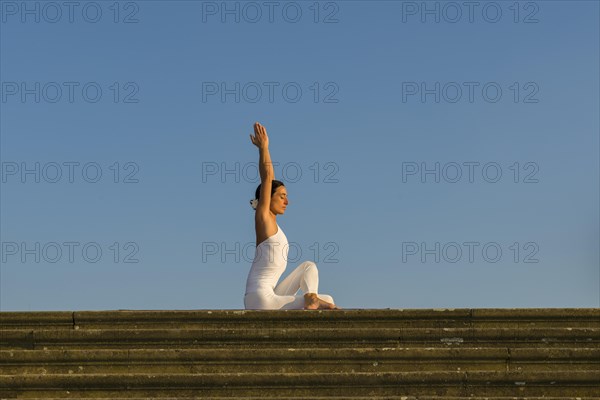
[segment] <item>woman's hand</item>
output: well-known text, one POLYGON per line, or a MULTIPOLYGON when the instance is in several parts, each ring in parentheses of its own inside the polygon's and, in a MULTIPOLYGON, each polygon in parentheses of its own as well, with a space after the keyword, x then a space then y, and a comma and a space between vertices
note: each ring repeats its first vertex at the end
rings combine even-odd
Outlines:
POLYGON ((257 146, 260 149, 268 148, 269 140, 265 127, 257 122, 254 124, 254 128, 255 136, 250 133, 250 138, 253 144, 257 146))

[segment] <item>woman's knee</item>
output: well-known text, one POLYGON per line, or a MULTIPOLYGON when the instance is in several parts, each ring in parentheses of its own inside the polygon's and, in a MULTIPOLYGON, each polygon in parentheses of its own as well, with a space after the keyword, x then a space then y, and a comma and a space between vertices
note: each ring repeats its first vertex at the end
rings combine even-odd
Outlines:
POLYGON ((303 262, 303 263, 305 271, 310 270, 308 269, 313 269, 316 271, 318 271, 317 267, 315 263, 311 261, 307 261, 303 262))

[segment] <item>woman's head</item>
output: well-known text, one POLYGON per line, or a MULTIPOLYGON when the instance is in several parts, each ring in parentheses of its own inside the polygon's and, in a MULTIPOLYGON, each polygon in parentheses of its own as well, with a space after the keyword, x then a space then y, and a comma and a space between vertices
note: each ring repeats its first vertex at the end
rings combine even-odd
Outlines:
MULTIPOLYGON (((289 202, 287 198, 287 191, 284 183, 278 180, 272 180, 271 191, 271 195, 270 210, 275 214, 283 214, 289 202)), ((255 192, 255 198, 260 200, 260 192, 262 184, 259 184, 255 192)))

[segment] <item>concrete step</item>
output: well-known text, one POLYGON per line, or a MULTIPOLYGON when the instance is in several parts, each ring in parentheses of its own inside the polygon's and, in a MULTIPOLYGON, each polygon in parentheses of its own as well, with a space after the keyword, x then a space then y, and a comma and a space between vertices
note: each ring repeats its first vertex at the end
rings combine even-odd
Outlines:
POLYGON ((598 309, 574 309, 355 309, 333 310, 141 310, 53 312, 0 312, 3 328, 30 328, 46 326, 53 329, 95 328, 100 329, 107 326, 124 328, 155 329, 176 323, 180 329, 188 329, 196 327, 234 329, 242 326, 249 329, 295 325, 310 328, 339 328, 366 326, 370 328, 471 328, 475 327, 486 328, 521 328, 527 326, 542 328, 547 327, 557 328, 563 326, 572 328, 591 327, 598 327, 598 309))
POLYGON ((156 373, 194 373, 273 372, 277 373, 294 372, 353 372, 468 371, 499 370, 522 372, 550 371, 558 368, 562 370, 600 370, 600 349, 588 348, 573 349, 569 348, 487 348, 483 347, 469 348, 369 348, 305 349, 299 348, 225 350, 221 349, 128 349, 114 350, 97 349, 81 350, 0 350, 0 375, 42 374, 131 373, 135 372, 156 373))
MULTIPOLYGON (((436 347, 457 349, 461 348, 488 347, 517 349, 522 348, 532 348, 547 349, 559 348, 582 349, 600 349, 600 343, 596 341, 590 342, 553 341, 528 342, 474 342, 465 344, 461 341, 449 342, 443 342, 443 346, 438 344, 441 342, 407 342, 391 341, 379 342, 375 341, 365 342, 342 341, 330 344, 325 342, 298 342, 294 343, 266 342, 254 342, 250 343, 238 342, 213 342, 185 343, 181 344, 156 342, 143 344, 143 346, 132 346, 138 348, 159 350, 176 349, 186 350, 201 349, 219 349, 224 350, 247 349, 275 349, 285 347, 293 347, 299 349, 308 349, 312 348, 321 349, 356 348, 404 348, 408 346, 415 348, 419 347, 426 348, 436 347)), ((67 343, 62 344, 27 346, 1 345, 0 348, 8 350, 86 350, 90 349, 121 350, 132 349, 131 343, 91 343, 74 345, 67 343)))
POLYGON ((401 329, 385 328, 381 329, 359 328, 325 328, 313 329, 291 326, 286 328, 241 329, 181 329, 176 327, 161 329, 138 329, 124 328, 55 330, 51 329, 3 329, 0 342, 3 348, 16 347, 34 349, 42 346, 71 345, 117 345, 140 346, 155 344, 176 346, 201 344, 210 345, 215 342, 272 343, 304 343, 310 346, 315 342, 326 342, 334 347, 337 342, 390 343, 402 343, 425 342, 429 345, 437 344, 442 346, 448 343, 471 344, 475 343, 502 342, 542 343, 550 341, 561 342, 577 342, 581 344, 596 343, 600 341, 600 327, 596 328, 530 328, 447 328, 427 329, 411 328, 401 329))
MULTIPOLYGON (((600 397, 563 396, 559 397, 533 396, 517 397, 513 396, 507 397, 506 396, 492 397, 488 396, 482 397, 477 396, 471 397, 439 396, 372 396, 362 397, 358 396, 351 399, 356 400, 600 400, 600 397)), ((294 400, 345 400, 349 397, 343 396, 328 396, 326 397, 316 396, 304 397, 287 396, 285 397, 269 397, 273 400, 277 399, 294 400)), ((166 399, 163 397, 94 397, 95 400, 161 400, 166 399)), ((228 397, 174 397, 169 397, 169 400, 198 400, 223 399, 228 397)), ((242 397, 229 397, 229 399, 242 400, 263 400, 265 396, 253 397, 247 397, 242 397)), ((30 400, 55 400, 62 399, 65 397, 26 397, 30 400)))
POLYGON ((521 395, 550 396, 593 396, 598 394, 598 384, 599 370, 585 371, 565 371, 558 370, 549 372, 522 373, 493 371, 465 372, 445 372, 439 371, 417 372, 346 373, 285 373, 185 374, 78 374, 8 375, 0 375, 0 388, 27 390, 32 392, 57 388, 67 388, 71 391, 95 392, 100 395, 104 391, 126 390, 132 394, 145 391, 149 393, 166 388, 173 394, 186 396, 193 389, 208 395, 228 395, 234 391, 238 395, 259 395, 263 392, 281 395, 327 395, 337 388, 337 394, 356 395, 374 394, 379 395, 399 394, 412 395, 492 395, 497 396, 514 395, 517 389, 521 395))
POLYGON ((377 398, 446 400, 450 399, 587 398, 600 399, 600 309, 470 309, 386 310, 142 310, 55 312, 0 312, 0 398, 161 398, 346 398, 377 398))

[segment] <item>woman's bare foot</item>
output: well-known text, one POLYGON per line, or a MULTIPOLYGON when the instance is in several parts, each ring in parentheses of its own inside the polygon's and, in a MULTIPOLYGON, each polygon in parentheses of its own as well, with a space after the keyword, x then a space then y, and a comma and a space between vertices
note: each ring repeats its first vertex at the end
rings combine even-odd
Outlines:
POLYGON ((327 309, 340 309, 342 308, 332 303, 327 302, 323 300, 320 300, 322 305, 321 306, 320 308, 327 309))
POLYGON ((304 296, 305 300, 305 304, 304 309, 341 309, 341 308, 332 303, 326 301, 321 299, 314 293, 306 293, 304 296))
POLYGON ((316 294, 314 293, 305 293, 304 296, 305 302, 304 309, 318 309, 320 304, 319 300, 316 294))

